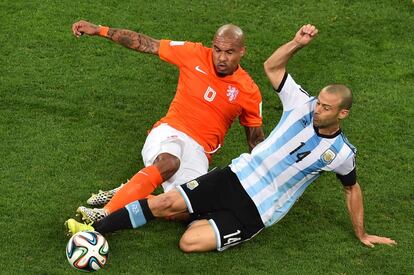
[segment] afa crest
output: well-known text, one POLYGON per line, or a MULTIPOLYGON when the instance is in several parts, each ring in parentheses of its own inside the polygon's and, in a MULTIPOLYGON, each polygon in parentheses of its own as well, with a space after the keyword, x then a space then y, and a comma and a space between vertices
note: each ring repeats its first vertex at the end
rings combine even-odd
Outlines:
POLYGON ((186 185, 188 189, 192 190, 196 188, 199 184, 196 180, 191 180, 193 181, 188 182, 186 185))
POLYGON ((336 156, 336 154, 333 150, 329 149, 325 151, 321 156, 321 160, 326 164, 328 164, 332 162, 336 156))

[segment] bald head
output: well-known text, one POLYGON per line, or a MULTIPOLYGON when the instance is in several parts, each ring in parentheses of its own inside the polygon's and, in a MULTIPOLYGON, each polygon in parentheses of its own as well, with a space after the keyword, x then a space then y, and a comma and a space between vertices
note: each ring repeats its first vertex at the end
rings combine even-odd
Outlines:
POLYGON ((352 98, 352 93, 350 89, 346 86, 341 84, 331 84, 333 85, 329 85, 321 90, 331 94, 336 94, 341 96, 342 100, 340 105, 340 109, 344 109, 348 110, 351 108, 353 99, 352 98))
POLYGON ((215 34, 214 39, 219 38, 225 39, 227 40, 231 40, 238 44, 239 47, 244 47, 244 43, 245 37, 243 32, 241 28, 235 25, 231 24, 227 24, 220 27, 215 34))
POLYGON ((246 52, 246 48, 244 46, 244 34, 242 30, 237 26, 232 24, 227 24, 220 27, 215 34, 214 38, 212 42, 212 58, 215 69, 218 76, 222 77, 233 74, 237 70, 239 66, 239 62, 246 52))

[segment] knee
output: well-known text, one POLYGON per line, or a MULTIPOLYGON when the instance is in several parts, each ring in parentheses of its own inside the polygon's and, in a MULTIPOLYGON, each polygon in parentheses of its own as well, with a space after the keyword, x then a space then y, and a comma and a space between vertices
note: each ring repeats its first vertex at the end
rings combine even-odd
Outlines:
POLYGON ((205 227, 201 227, 199 228, 195 228, 191 229, 191 228, 186 231, 181 238, 179 243, 179 247, 182 251, 187 253, 196 252, 205 252, 214 250, 216 247, 215 237, 211 236, 210 232, 205 230, 205 227))
POLYGON ((181 238, 179 242, 179 247, 183 252, 188 253, 194 252, 197 251, 197 243, 195 239, 188 234, 184 234, 181 238))
POLYGON ((159 155, 158 155, 154 162, 154 165, 159 169, 160 173, 164 180, 166 180, 172 177, 178 170, 180 166, 180 159, 175 156, 168 153, 163 153, 159 155))
POLYGON ((174 202, 174 199, 168 192, 157 196, 152 199, 148 201, 151 210, 156 217, 162 217, 168 214, 170 211, 172 207, 174 202))

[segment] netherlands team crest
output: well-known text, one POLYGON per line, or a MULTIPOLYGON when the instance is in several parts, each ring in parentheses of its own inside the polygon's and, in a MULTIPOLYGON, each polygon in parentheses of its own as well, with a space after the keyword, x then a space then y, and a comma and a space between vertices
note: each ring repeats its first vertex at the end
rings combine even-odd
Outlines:
POLYGON ((239 93, 239 90, 235 87, 231 85, 229 85, 227 90, 227 94, 225 95, 227 95, 230 102, 233 102, 237 97, 239 93))
POLYGON ((321 160, 326 164, 328 164, 332 162, 336 156, 336 154, 333 150, 329 149, 325 151, 321 156, 321 160))

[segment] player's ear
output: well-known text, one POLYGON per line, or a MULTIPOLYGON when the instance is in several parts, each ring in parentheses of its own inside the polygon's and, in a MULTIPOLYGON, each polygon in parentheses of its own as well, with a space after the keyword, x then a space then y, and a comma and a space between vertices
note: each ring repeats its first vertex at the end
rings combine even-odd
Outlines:
POLYGON ((338 115, 338 118, 341 120, 346 118, 349 114, 349 110, 347 109, 344 109, 340 110, 340 111, 338 115))
POLYGON ((244 47, 241 47, 240 52, 241 57, 243 57, 246 53, 247 50, 246 47, 242 46, 244 47))

